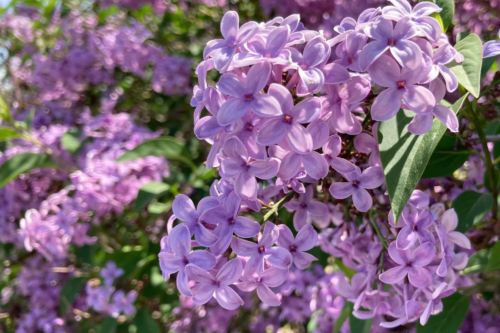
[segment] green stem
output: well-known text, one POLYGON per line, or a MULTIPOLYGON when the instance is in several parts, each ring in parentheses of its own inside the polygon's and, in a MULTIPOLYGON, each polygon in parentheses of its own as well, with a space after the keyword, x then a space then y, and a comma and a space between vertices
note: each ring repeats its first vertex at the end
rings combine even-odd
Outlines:
POLYGON ((370 209, 369 214, 369 218, 370 222, 375 230, 381 242, 382 246, 386 251, 388 248, 386 241, 382 234, 380 229, 376 222, 376 220, 374 216, 374 213, 372 209, 370 209))
POLYGON ((488 147, 488 142, 487 142, 485 133, 482 127, 478 116, 476 110, 476 105, 477 101, 475 98, 471 105, 472 109, 471 112, 467 112, 468 117, 470 121, 474 124, 476 130, 483 149, 485 155, 484 158, 487 173, 490 180, 491 188, 491 193, 493 197, 493 203, 492 209, 493 221, 496 222, 498 215, 498 190, 494 167, 491 154, 488 147))
POLYGON ((263 223, 269 220, 270 217, 276 213, 279 209, 280 208, 293 197, 294 193, 292 190, 290 193, 289 193, 279 201, 273 205, 271 209, 264 215, 261 222, 263 223))

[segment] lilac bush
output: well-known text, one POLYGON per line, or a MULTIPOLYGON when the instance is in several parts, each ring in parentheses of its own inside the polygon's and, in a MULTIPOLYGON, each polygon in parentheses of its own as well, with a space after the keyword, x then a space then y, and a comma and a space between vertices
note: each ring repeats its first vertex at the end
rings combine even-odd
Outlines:
POLYGON ((318 0, 256 1, 114 1, 34 3, 15 0, 0 10, 0 58, 4 67, 0 80, 0 267, 0 332, 330 332, 434 332, 438 326, 454 332, 495 332, 499 320, 500 236, 498 209, 500 149, 498 12, 495 1, 328 1, 318 0))

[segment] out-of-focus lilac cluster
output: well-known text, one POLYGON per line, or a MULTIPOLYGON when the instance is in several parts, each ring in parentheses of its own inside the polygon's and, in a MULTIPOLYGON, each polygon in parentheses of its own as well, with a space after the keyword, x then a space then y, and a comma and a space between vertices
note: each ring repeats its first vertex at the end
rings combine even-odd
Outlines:
POLYGON ((494 37, 500 26, 500 1, 496 0, 456 0, 455 5, 456 11, 453 22, 455 25, 454 34, 456 34, 469 31, 489 39, 489 38, 494 37))
MULTIPOLYGON (((168 176, 168 164, 164 158, 156 157, 149 157, 127 162, 117 163, 116 159, 145 140, 156 137, 156 134, 134 124, 128 114, 103 114, 93 118, 87 113, 80 118, 83 123, 81 142, 88 140, 74 162, 70 156, 65 161, 76 171, 66 174, 65 180, 71 184, 52 194, 41 203, 39 207, 29 209, 20 223, 20 238, 29 251, 36 250, 45 256, 48 260, 63 259, 67 257, 70 243, 80 246, 94 242, 86 234, 92 223, 100 223, 102 219, 123 212, 124 207, 131 203, 137 196, 139 189, 142 185, 151 181, 161 181, 162 176, 168 176)), ((5 195, 9 197, 9 190, 18 190, 14 185, 5 189, 5 195)), ((6 217, 14 222, 17 217, 9 215, 6 217)), ((20 212, 27 207, 13 207, 20 212)), ((9 211, 9 205, 3 209, 9 211)))
POLYGON ((455 91, 458 86, 457 77, 444 65, 454 60, 461 62, 463 58, 448 41, 437 20, 428 15, 441 11, 437 5, 425 1, 413 7, 405 0, 394 0, 390 6, 362 11, 357 20, 346 17, 336 29, 340 34, 329 40, 314 30, 307 30, 300 24, 298 15, 274 19, 266 23, 249 22, 240 26, 237 12, 227 12, 221 22, 222 39, 209 41, 204 51, 204 61, 197 66, 199 85, 194 88, 191 104, 195 108, 194 131, 197 137, 212 145, 206 167, 219 167, 220 180, 214 181, 209 197, 203 198, 196 207, 188 196, 178 195, 174 201, 172 223, 176 219, 184 222, 175 226, 163 240, 159 259, 164 279, 177 272, 176 285, 183 296, 192 297, 194 304, 203 305, 213 298, 224 308, 232 311, 245 303, 235 288, 246 293, 256 291, 259 299, 267 306, 279 306, 283 301, 275 291, 288 279, 290 267, 305 269, 317 258, 306 252, 318 244, 318 234, 311 223, 315 222, 322 230, 319 241, 324 251, 343 260, 346 265, 357 272, 350 284, 341 279, 339 293, 355 304, 354 315, 361 319, 376 318, 381 327, 392 328, 419 320, 425 325, 430 315, 440 312, 441 299, 455 292, 456 272, 467 264, 467 253, 455 251, 455 245, 470 249, 467 237, 454 231, 458 219, 453 210, 444 211, 444 204, 429 205, 429 197, 417 191, 396 225, 384 214, 376 217, 371 209, 374 205, 373 194, 384 194, 379 188, 385 183, 376 137, 377 122, 393 118, 402 107, 416 113, 407 129, 419 136, 429 131, 435 117, 453 132, 458 132, 458 119, 453 111, 439 104, 447 91, 455 91), (288 225, 271 223, 272 215, 255 222, 250 212, 282 205, 294 213, 292 233, 288 225), (326 204, 331 196, 348 207, 352 203, 358 214, 371 211, 357 224, 346 222, 334 230, 327 227, 338 218, 338 206, 326 204), (206 73, 214 68, 222 74, 215 87, 207 86, 206 73), (359 154, 351 154, 352 142, 359 154), (201 245, 208 250, 190 250, 201 245))
POLYGON ((122 314, 127 316, 131 316, 135 314, 136 310, 133 304, 137 298, 137 294, 135 290, 130 291, 126 294, 123 290, 117 290, 113 285, 114 281, 119 277, 123 275, 123 270, 117 267, 114 262, 109 262, 100 270, 100 275, 104 283, 103 285, 96 285, 97 281, 95 279, 88 282, 85 289, 86 291, 86 300, 87 306, 100 313, 114 317, 117 317, 122 314))

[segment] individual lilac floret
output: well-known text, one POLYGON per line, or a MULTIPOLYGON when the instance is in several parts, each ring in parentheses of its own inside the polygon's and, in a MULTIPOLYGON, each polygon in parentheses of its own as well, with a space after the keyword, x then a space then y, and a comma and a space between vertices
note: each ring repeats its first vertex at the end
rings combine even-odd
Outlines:
POLYGON ((235 310, 244 303, 240 296, 231 288, 229 286, 237 281, 241 276, 243 269, 240 259, 236 258, 229 261, 221 267, 215 276, 203 269, 190 263, 186 268, 188 278, 196 283, 191 289, 194 303, 200 305, 207 303, 213 296, 221 306, 228 310, 235 310))
POLYGON ((191 199, 185 195, 180 194, 176 196, 172 205, 172 210, 176 218, 185 221, 185 225, 189 228, 190 232, 195 235, 195 240, 202 246, 208 247, 214 245, 218 239, 215 235, 205 228, 199 219, 201 215, 205 210, 218 205, 219 203, 216 198, 208 197, 202 199, 198 204, 198 208, 197 211, 191 199))
POLYGON ((384 182, 384 174, 382 168, 378 167, 369 167, 361 173, 360 169, 356 167, 354 172, 342 175, 349 181, 347 182, 336 182, 331 185, 329 191, 332 196, 337 199, 344 199, 352 195, 353 202, 356 209, 362 212, 366 212, 372 205, 372 198, 366 189, 373 189, 381 186, 384 182))
POLYGON ((285 46, 288 40, 290 33, 290 26, 286 25, 280 27, 274 28, 267 37, 260 35, 255 36, 250 43, 248 43, 241 53, 238 53, 234 58, 234 63, 236 67, 241 67, 248 66, 259 63, 268 63, 284 65, 288 65, 291 61, 291 55, 290 50, 286 49, 285 46))
POLYGON ((122 313, 127 316, 131 316, 135 314, 136 310, 133 304, 137 297, 137 292, 134 290, 129 291, 126 295, 123 290, 118 290, 113 294, 111 308, 111 315, 114 317, 118 317, 119 314, 122 313))
POLYGON ((362 50, 359 55, 359 66, 365 72, 370 66, 374 62, 389 49, 393 56, 401 66, 407 69, 415 69, 422 65, 422 53, 418 45, 409 39, 418 35, 418 31, 408 18, 404 18, 398 22, 394 28, 392 22, 385 19, 381 19, 373 25, 366 27, 364 31, 367 35, 376 40, 367 44, 362 50))
POLYGON ((341 153, 342 145, 342 141, 340 137, 336 134, 331 136, 327 142, 322 148, 324 157, 331 167, 338 172, 344 174, 354 172, 356 168, 356 166, 345 159, 337 156, 341 153))
POLYGON ((270 289, 282 285, 289 276, 288 269, 280 269, 275 267, 271 267, 263 272, 261 276, 251 276, 243 275, 240 280, 236 285, 239 289, 245 292, 250 292, 257 289, 257 294, 260 300, 265 304, 271 306, 277 306, 281 305, 281 302, 277 295, 270 289))
POLYGON ((320 216, 327 214, 328 210, 327 206, 323 203, 318 201, 313 201, 312 199, 314 195, 314 187, 309 185, 306 189, 305 193, 299 195, 298 201, 292 200, 285 204, 285 207, 291 211, 295 211, 293 222, 294 228, 298 231, 306 225, 311 219, 309 215, 313 215, 320 216))
POLYGON ((359 65, 359 54, 363 48, 366 44, 368 38, 365 34, 356 32, 352 32, 347 36, 346 40, 337 46, 336 50, 336 54, 339 58, 335 62, 353 71, 358 72, 362 72, 362 71, 359 65))
MULTIPOLYGON (((300 172, 302 165, 309 177, 318 180, 324 178, 328 173, 328 164, 324 157, 316 151, 318 149, 324 145, 328 139, 329 129, 327 124, 322 119, 316 119, 307 126, 307 131, 311 136, 313 145, 312 146, 312 151, 301 154, 291 151, 281 159, 281 164, 278 176, 282 179, 290 179, 296 176, 300 172)), ((280 143, 285 147, 286 143, 280 143)))
POLYGON ((372 128, 372 135, 364 132, 357 135, 354 141, 354 146, 357 151, 361 153, 369 154, 369 166, 382 166, 380 156, 377 138, 378 128, 378 123, 375 123, 372 128))
POLYGON ((380 324, 381 327, 388 328, 394 328, 405 324, 411 322, 416 321, 421 315, 423 311, 423 308, 421 303, 415 300, 408 300, 398 308, 391 310, 389 314, 393 317, 398 318, 395 320, 390 322, 388 321, 382 321, 380 324))
POLYGON ((465 249, 471 249, 471 243, 469 239, 463 234, 455 230, 458 224, 458 217, 454 209, 450 209, 445 211, 441 218, 441 223, 437 225, 438 235, 440 234, 439 229, 441 229, 441 232, 446 235, 447 243, 455 244, 465 249))
POLYGON ((318 259, 311 254, 304 252, 311 249, 317 244, 318 239, 318 235, 311 224, 305 224, 299 231, 295 239, 290 229, 285 225, 279 225, 279 237, 277 242, 277 246, 287 249, 291 254, 296 267, 302 270, 306 269, 314 261, 318 259))
POLYGON ((104 280, 106 286, 111 286, 114 280, 123 275, 124 272, 123 269, 117 267, 115 262, 109 261, 104 268, 101 269, 100 274, 101 276, 104 280))
POLYGON ((214 58, 214 62, 215 68, 221 72, 225 72, 229 66, 237 49, 253 37, 258 32, 259 28, 257 22, 249 22, 240 27, 239 26, 239 17, 237 13, 233 11, 228 11, 223 17, 221 21, 221 32, 224 38, 225 39, 216 39, 208 42, 203 55, 205 59, 212 55, 214 58))
POLYGON ((284 137, 292 149, 298 153, 306 153, 311 151, 313 144, 311 135, 308 132, 301 124, 308 123, 317 118, 321 110, 321 103, 319 99, 315 97, 306 99, 294 106, 292 97, 290 93, 284 86, 272 83, 269 89, 269 95, 274 97, 280 104, 283 116, 277 117, 267 120, 257 136, 257 142, 262 145, 268 146, 280 142, 284 137))
POLYGON ((227 73, 222 76, 217 84, 217 89, 230 97, 220 108, 217 114, 217 120, 222 127, 230 124, 244 116, 248 110, 249 110, 262 117, 275 117, 282 114, 278 101, 270 95, 261 93, 261 92, 267 84, 272 68, 271 64, 267 63, 260 63, 253 66, 249 71, 245 79, 244 79, 233 73, 227 73))
POLYGON ((221 92, 216 89, 212 87, 208 87, 205 91, 203 102, 204 107, 208 110, 211 115, 204 117, 200 119, 195 123, 194 132, 198 139, 207 139, 211 138, 221 131, 224 127, 219 124, 217 117, 218 112, 222 106, 226 101, 221 92))
POLYGON ((226 251, 230 244, 233 234, 233 232, 240 237, 249 238, 256 236, 260 231, 260 224, 248 218, 242 216, 238 216, 240 209, 241 200, 233 190, 226 199, 223 205, 217 206, 206 211, 202 214, 201 218, 204 222, 212 224, 218 224, 213 233, 218 236, 219 240, 214 246, 210 247, 210 252, 217 256, 226 251))
POLYGON ((429 287, 432 283, 432 273, 426 266, 431 263, 435 255, 435 246, 430 242, 423 243, 415 249, 412 254, 411 249, 405 250, 399 250, 394 242, 390 244, 388 251, 391 258, 398 266, 390 269, 380 275, 378 279, 387 284, 395 284, 401 282, 408 275, 410 283, 417 288, 424 288, 429 287))
POLYGON ((163 273, 170 274, 178 272, 176 283, 177 287, 182 294, 186 296, 191 296, 188 281, 185 270, 186 265, 190 264, 194 264, 204 269, 210 269, 214 267, 216 263, 216 258, 211 254, 204 250, 197 250, 190 252, 191 246, 191 235, 188 227, 184 224, 180 224, 172 229, 169 235, 169 244, 173 252, 160 252, 158 255, 163 273))
POLYGON ((431 295, 431 298, 424 311, 420 318, 420 324, 425 326, 430 316, 433 314, 436 307, 439 307, 442 298, 445 298, 455 293, 456 288, 450 287, 446 282, 442 282, 431 295))
POLYGON ((233 238, 231 246, 234 252, 239 256, 250 257, 245 267, 245 275, 254 275, 261 276, 264 266, 264 259, 268 264, 281 269, 288 269, 293 260, 289 251, 279 247, 272 247, 276 242, 279 236, 279 230, 277 226, 267 221, 264 226, 264 230, 262 236, 257 243, 251 242, 237 238, 233 238))
POLYGON ((355 76, 345 83, 341 85, 325 85, 324 89, 327 94, 322 101, 322 112, 323 114, 331 112, 330 122, 334 129, 341 133, 353 135, 359 134, 362 130, 360 122, 351 112, 352 109, 357 107, 361 101, 363 101, 371 90, 370 82, 366 79, 360 76, 355 76))
POLYGON ((380 93, 374 100, 371 110, 372 119, 379 121, 384 121, 390 119, 396 115, 404 102, 405 108, 420 114, 426 114, 432 111, 436 103, 433 94, 427 88, 417 85, 421 78, 426 77, 426 71, 421 68, 413 71, 400 70, 396 62, 391 58, 387 56, 382 56, 372 65, 369 72, 372 79, 376 84, 388 88, 380 93))
POLYGON ((275 177, 279 169, 280 161, 274 158, 271 158, 265 161, 255 161, 250 158, 245 147, 238 138, 233 137, 225 141, 223 150, 224 154, 221 158, 221 165, 220 172, 222 177, 226 178, 231 177, 235 177, 234 185, 234 189, 239 198, 246 200, 252 200, 256 198, 258 190, 256 177, 266 180, 275 177))
POLYGON ((459 54, 457 50, 446 40, 435 52, 430 43, 423 39, 418 39, 414 42, 418 44, 423 52, 424 56, 431 60, 431 69, 427 77, 422 82, 429 82, 437 78, 440 73, 446 84, 446 89, 450 92, 455 91, 458 87, 458 79, 454 73, 447 67, 445 65, 455 60, 459 54))
POLYGON ((327 44, 322 36, 318 36, 307 43, 306 47, 302 53, 295 49, 292 49, 292 63, 291 67, 297 68, 298 73, 301 79, 297 87, 297 95, 302 96, 309 94, 314 94, 320 91, 324 83, 325 79, 324 75, 320 68, 321 68, 330 56, 331 47, 327 44))
MULTIPOLYGON (((449 108, 443 105, 436 104, 430 114, 418 114, 413 118, 408 127, 408 131, 413 134, 418 135, 427 133, 432 127, 434 117, 438 119, 442 123, 452 132, 456 133, 459 129, 459 123, 456 114, 449 108)), ((433 95, 437 104, 444 98, 446 91, 445 84, 438 78, 430 83, 429 88, 433 95)))
POLYGON ((419 2, 413 9, 408 1, 404 0, 388 0, 395 6, 385 6, 382 11, 382 16, 387 19, 398 21, 405 18, 409 18, 411 21, 420 32, 432 41, 437 41, 441 34, 441 26, 437 20, 428 16, 434 13, 438 13, 443 9, 431 2, 419 2))
MULTIPOLYGON (((492 40, 494 41, 489 41, 484 44, 483 49, 483 58, 487 58, 496 56, 500 56, 500 41, 498 41, 492 40)), ((500 31, 499 29, 498 36, 500 39, 500 31)))
POLYGON ((402 213, 406 225, 399 231, 396 241, 397 249, 404 250, 411 248, 415 244, 418 238, 420 243, 433 242, 434 238, 432 234, 428 229, 433 223, 433 217, 428 209, 421 210, 417 210, 417 208, 408 203, 409 209, 402 213))

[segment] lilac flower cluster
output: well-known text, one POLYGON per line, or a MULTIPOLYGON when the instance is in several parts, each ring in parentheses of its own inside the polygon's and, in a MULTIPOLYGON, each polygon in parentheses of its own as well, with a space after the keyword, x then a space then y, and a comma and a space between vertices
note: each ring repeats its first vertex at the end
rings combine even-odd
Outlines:
MULTIPOLYGON (((430 2, 419 3, 414 8, 405 0, 393 0, 393 6, 365 10, 358 19, 346 18, 337 29, 341 34, 328 41, 320 33, 301 27, 298 14, 264 23, 249 22, 240 26, 237 12, 227 12, 221 22, 222 39, 209 41, 204 51, 204 61, 196 67, 199 81, 190 104, 196 108, 194 132, 198 138, 212 145, 206 167, 218 167, 221 178, 213 183, 210 194, 195 206, 189 197, 178 195, 174 201, 171 223, 176 219, 185 222, 175 226, 163 240, 159 260, 165 280, 176 272, 177 289, 186 297, 192 297, 195 304, 205 304, 213 298, 224 308, 234 310, 245 303, 235 289, 247 292, 256 291, 261 301, 268 306, 280 305, 281 301, 273 289, 286 282, 292 264, 299 269, 306 269, 316 258, 306 252, 317 245, 318 235, 311 222, 325 228, 336 219, 339 206, 325 204, 330 196, 338 200, 350 199, 358 212, 367 212, 374 204, 372 194, 383 193, 384 176, 379 157, 376 136, 377 121, 390 120, 402 107, 416 113, 407 130, 418 135, 429 132, 435 117, 453 132, 458 132, 458 121, 454 112, 439 103, 447 92, 457 90, 458 80, 445 64, 463 59, 441 32, 439 23, 429 15, 442 9, 430 2), (273 207, 278 200, 294 213, 293 224, 297 236, 285 224, 277 225, 263 219, 263 227, 251 217, 251 212, 273 207), (214 68, 222 74, 215 87, 207 85, 206 73, 214 68), (355 149, 371 156, 347 156, 344 149, 353 138, 355 149), (299 196, 298 201, 289 201, 294 191, 299 196), (190 248, 204 246, 208 251, 190 248)), ((326 252, 341 259, 358 272, 350 284, 344 283, 338 292, 355 303, 355 315, 363 319, 384 315, 392 316, 393 321, 381 320, 381 327, 395 327, 419 319, 425 324, 431 313, 439 312, 440 299, 455 292, 455 272, 467 263, 467 254, 454 252, 454 245, 471 248, 464 236, 453 231, 456 226, 456 215, 439 204, 429 208, 429 198, 417 191, 398 224, 364 216, 361 227, 345 222, 338 229, 326 229, 320 234, 321 244, 326 252), (393 285, 389 293, 383 289, 383 282, 393 285), (379 231, 381 225, 385 232, 383 239, 379 231)))
POLYGON ((85 288, 86 292, 86 303, 88 307, 92 308, 97 312, 114 317, 117 317, 122 314, 127 316, 131 316, 135 314, 136 310, 133 304, 137 297, 137 292, 133 290, 125 294, 124 290, 117 290, 113 285, 114 281, 124 273, 122 269, 118 268, 114 262, 108 262, 105 267, 100 270, 100 275, 103 280, 104 284, 96 286, 96 279, 92 280, 87 283, 85 288))
MULTIPOLYGON (((139 188, 144 184, 151 181, 160 181, 163 176, 168 176, 168 164, 164 158, 156 157, 149 157, 129 162, 117 163, 116 159, 126 151, 133 148, 140 143, 158 135, 133 124, 128 114, 105 114, 95 117, 85 114, 81 117, 84 123, 82 140, 92 140, 83 147, 75 162, 68 157, 67 161, 78 170, 65 175, 61 180, 69 180, 70 184, 46 198, 39 206, 28 210, 20 223, 19 237, 28 251, 36 250, 50 260, 63 259, 67 257, 70 244, 81 245, 92 243, 96 240, 86 235, 92 223, 98 223, 112 214, 119 214, 136 198, 139 188)), ((59 140, 63 132, 59 132, 55 139, 59 140)), ((15 188, 6 188, 6 195, 15 188)), ((20 211, 27 207, 12 207, 20 211)), ((8 216, 13 222, 17 216, 8 216)))

